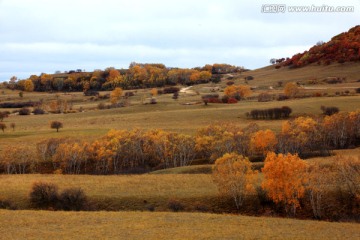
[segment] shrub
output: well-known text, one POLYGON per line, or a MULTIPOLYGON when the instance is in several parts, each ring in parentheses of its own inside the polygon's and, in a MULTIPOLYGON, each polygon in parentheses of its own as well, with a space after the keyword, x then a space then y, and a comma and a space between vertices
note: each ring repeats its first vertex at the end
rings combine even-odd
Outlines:
POLYGON ((272 96, 270 94, 266 93, 260 93, 258 97, 258 102, 267 102, 272 100, 272 96))
POLYGON ((167 87, 163 89, 163 93, 166 94, 175 94, 173 93, 178 92, 181 90, 177 87, 167 87))
POLYGON ((30 194, 30 203, 31 203, 33 207, 43 209, 51 209, 49 208, 55 209, 58 202, 58 188, 55 184, 40 182, 35 182, 32 187, 30 194))
POLYGON ((5 123, 0 122, 0 130, 1 128, 2 132, 5 132, 5 130, 7 127, 5 123))
POLYGON ((99 103, 97 107, 99 110, 107 109, 108 108, 106 104, 104 103, 99 103))
POLYGON ((287 100, 290 98, 288 96, 281 94, 280 94, 277 99, 278 101, 282 101, 287 100))
POLYGON ((360 93, 360 88, 357 88, 356 91, 356 93, 360 93))
POLYGON ((321 106, 321 110, 322 110, 324 115, 329 116, 333 115, 334 114, 339 112, 339 108, 335 107, 329 107, 321 106))
POLYGON ((39 108, 35 108, 32 113, 36 115, 40 115, 45 114, 45 111, 43 109, 39 108))
POLYGON ((133 92, 129 91, 131 92, 126 92, 125 95, 125 97, 131 97, 135 95, 134 92, 133 92))
POLYGON ((65 189, 61 194, 59 198, 60 206, 61 209, 67 211, 75 211, 86 210, 88 204, 87 198, 84 192, 81 188, 68 188, 70 189, 65 189))
POLYGON ((228 86, 234 85, 234 81, 229 81, 225 84, 228 86))
POLYGON ((248 81, 251 80, 255 79, 254 78, 253 76, 246 76, 244 79, 248 81))
POLYGON ((19 110, 19 115, 30 115, 31 112, 29 108, 24 107, 19 110))
POLYGON ((238 100, 234 98, 229 98, 227 103, 229 104, 233 104, 238 102, 238 100))
POLYGON ((0 103, 0 108, 18 108, 29 107, 33 107, 41 103, 37 102, 3 102, 5 103, 0 103))
POLYGON ((205 104, 206 106, 207 104, 208 103, 220 103, 223 101, 219 99, 219 94, 205 94, 207 95, 203 95, 202 98, 202 99, 205 104))
POLYGON ((168 203, 168 208, 175 212, 183 211, 184 209, 184 205, 182 203, 175 199, 170 199, 168 203))
POLYGON ((179 96, 179 92, 174 92, 172 98, 172 99, 177 100, 179 96))
POLYGON ((280 108, 279 108, 259 109, 255 109, 251 111, 248 115, 248 117, 250 117, 254 119, 275 119, 288 118, 292 112, 292 110, 291 108, 287 106, 284 106, 280 108))
POLYGON ((0 200, 0 209, 14 210, 18 209, 17 208, 14 204, 7 200, 0 200))
POLYGON ((226 95, 224 95, 221 99, 222 103, 228 103, 229 97, 226 95))
POLYGON ((157 104, 157 99, 153 97, 150 99, 150 104, 157 104))

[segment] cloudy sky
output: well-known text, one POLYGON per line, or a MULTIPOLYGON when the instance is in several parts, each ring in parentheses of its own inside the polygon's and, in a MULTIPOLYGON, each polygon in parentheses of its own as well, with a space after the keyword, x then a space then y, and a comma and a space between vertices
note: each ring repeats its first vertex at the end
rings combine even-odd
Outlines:
POLYGON ((7 80, 14 75, 21 79, 43 72, 50 73, 75 69, 84 69, 88 71, 110 67, 125 68, 133 61, 147 63, 163 63, 167 66, 192 67, 215 63, 227 63, 252 69, 262 67, 268 64, 270 58, 286 57, 305 50, 321 40, 328 41, 331 37, 360 23, 360 0, 333 1, 329 0, 258 0, 254 1, 228 0, 0 0, 0 81, 7 80), (287 10, 283 13, 262 13, 263 4, 284 4, 288 6, 319 6, 323 5, 334 6, 354 6, 354 13, 291 13, 287 10))

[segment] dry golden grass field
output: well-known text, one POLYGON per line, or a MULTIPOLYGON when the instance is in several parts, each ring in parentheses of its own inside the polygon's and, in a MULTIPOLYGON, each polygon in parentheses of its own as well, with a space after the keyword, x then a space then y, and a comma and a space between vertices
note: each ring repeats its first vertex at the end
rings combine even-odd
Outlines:
POLYGON ((253 217, 230 215, 221 215, 201 213, 155 213, 133 212, 58 212, 36 211, 15 211, 0 210, 1 221, 0 230, 1 239, 52 239, 158 239, 281 239, 360 239, 360 229, 358 224, 350 223, 337 223, 287 219, 259 217, 253 217))
POLYGON ((89 199, 99 204, 101 209, 116 210, 147 210, 148 206, 153 206, 155 211, 162 211, 169 210, 166 203, 171 199, 176 199, 182 202, 190 210, 197 201, 203 202, 211 208, 216 208, 214 200, 218 195, 218 191, 209 174, 179 174, 151 175, 147 174, 143 175, 95 176, 84 175, 35 175, 29 174, 25 175, 0 175, 0 193, 1 199, 6 199, 12 201, 19 209, 29 209, 29 196, 32 184, 39 181, 53 183, 59 186, 60 190, 72 187, 81 187, 89 199))

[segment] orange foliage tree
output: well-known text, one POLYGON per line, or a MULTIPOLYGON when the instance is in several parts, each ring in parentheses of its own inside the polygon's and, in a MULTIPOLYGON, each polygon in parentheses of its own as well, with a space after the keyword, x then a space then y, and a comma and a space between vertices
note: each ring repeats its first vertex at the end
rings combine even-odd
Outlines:
POLYGON ((299 88, 296 83, 294 83, 290 82, 286 84, 284 88, 284 92, 287 97, 292 98, 296 96, 297 93, 298 95, 299 89, 299 88))
POLYGON ((252 94, 252 92, 249 86, 240 85, 236 86, 237 85, 232 85, 225 88, 224 93, 226 96, 235 98, 239 100, 244 99, 248 97, 252 94))
POLYGON ((262 184, 262 188, 266 191, 269 198, 277 204, 283 204, 287 213, 291 213, 295 215, 296 209, 300 207, 299 201, 305 194, 305 183, 306 177, 305 173, 307 167, 305 162, 296 155, 289 154, 285 155, 281 154, 278 155, 272 152, 267 154, 264 166, 262 170, 264 176, 264 180, 262 184))
POLYGON ((110 102, 113 104, 117 104, 119 101, 122 95, 123 91, 121 88, 118 87, 114 89, 110 94, 110 102))
POLYGON ((276 134, 272 131, 268 129, 266 130, 262 130, 258 131, 252 135, 250 145, 252 150, 256 153, 263 154, 265 157, 268 152, 270 152, 274 151, 277 145, 277 139, 276 134))
POLYGON ((213 168, 213 180, 216 184, 221 194, 233 198, 238 210, 242 206, 245 200, 246 196, 254 191, 254 184, 256 181, 258 176, 257 171, 253 171, 251 168, 251 164, 248 158, 242 156, 235 153, 228 153, 217 159, 213 168))

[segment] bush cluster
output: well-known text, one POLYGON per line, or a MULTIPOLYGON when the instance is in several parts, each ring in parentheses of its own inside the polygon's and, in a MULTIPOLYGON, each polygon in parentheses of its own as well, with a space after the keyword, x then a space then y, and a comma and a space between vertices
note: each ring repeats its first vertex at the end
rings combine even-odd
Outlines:
POLYGON ((31 110, 28 108, 24 107, 19 110, 19 115, 30 115, 31 114, 31 110))
POLYGON ((280 108, 272 108, 260 110, 256 109, 252 110, 251 112, 246 114, 247 116, 252 118, 253 119, 277 119, 288 118, 290 115, 292 111, 292 109, 291 108, 287 106, 284 106, 280 108))
POLYGON ((30 107, 34 107, 40 105, 40 102, 34 102, 28 101, 30 102, 8 102, 0 103, 0 108, 19 108, 30 107))
POLYGON ((321 106, 321 110, 322 110, 324 115, 329 116, 330 116, 339 112, 339 108, 335 107, 329 107, 321 106))
POLYGON ((171 86, 172 87, 165 87, 162 91, 163 94, 173 94, 180 91, 180 88, 171 86))
POLYGON ((31 205, 35 208, 42 209, 50 210, 54 210, 75 211, 86 210, 88 206, 88 202, 85 192, 80 188, 71 188, 65 189, 59 194, 57 185, 51 183, 41 182, 35 182, 33 185, 29 196, 31 205))

